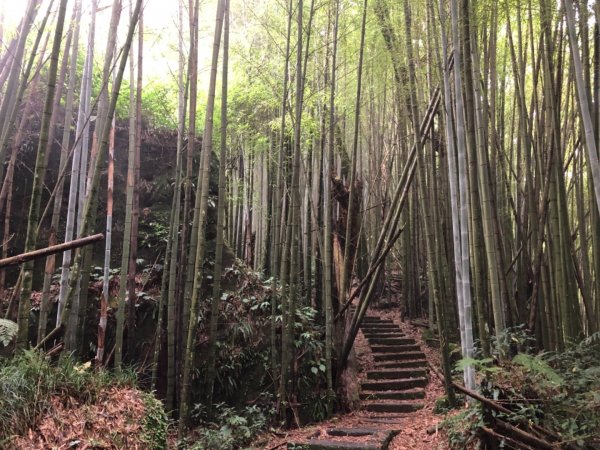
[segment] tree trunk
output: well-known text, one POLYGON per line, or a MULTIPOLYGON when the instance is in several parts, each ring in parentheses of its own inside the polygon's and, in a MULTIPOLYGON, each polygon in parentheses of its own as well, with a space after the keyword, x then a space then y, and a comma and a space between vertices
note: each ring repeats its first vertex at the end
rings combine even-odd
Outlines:
MULTIPOLYGON (((76 83, 76 72, 77 64, 73 63, 76 61, 79 49, 79 24, 81 16, 81 3, 79 0, 74 7, 73 34, 73 43, 70 58, 71 64, 69 72, 69 79, 68 83, 65 110, 65 119, 63 123, 63 133, 61 143, 61 153, 59 167, 61 173, 65 170, 68 160, 68 153, 72 123, 74 96, 74 91, 76 83)), ((47 319, 50 302, 49 294, 52 277, 55 271, 56 263, 56 255, 53 254, 46 259, 46 267, 42 295, 38 328, 38 343, 45 337, 47 329, 47 319)), ((56 194, 54 201, 50 230, 50 246, 56 239, 56 235, 59 224, 64 188, 64 176, 57 181, 56 194)), ((65 56, 69 54, 70 38, 65 45, 65 53, 62 70, 65 70, 69 59, 65 56)))
POLYGON ((217 229, 213 286, 209 331, 209 353, 207 365, 207 390, 206 395, 209 408, 212 408, 213 395, 216 372, 216 354, 217 332, 221 291, 221 281, 223 269, 224 225, 226 190, 226 171, 227 121, 228 58, 229 46, 229 0, 224 0, 224 25, 223 48, 222 88, 221 103, 221 129, 219 163, 219 188, 217 210, 217 229))
MULTIPOLYGON (((27 226, 26 239, 24 251, 28 252, 34 250, 37 244, 38 235, 37 231, 46 166, 46 154, 49 150, 48 137, 52 108, 56 86, 56 82, 58 67, 58 61, 62 38, 62 34, 66 12, 66 6, 67 0, 61 0, 55 31, 48 78, 48 89, 44 106, 34 176, 27 226)), ((28 338, 32 283, 33 261, 28 261, 24 266, 22 280, 22 289, 19 302, 18 319, 19 329, 17 339, 17 348, 24 349, 28 346, 29 342, 28 338)))
POLYGON ((180 406, 180 420, 178 430, 179 437, 181 438, 189 420, 190 406, 191 380, 195 343, 197 317, 197 308, 204 275, 203 265, 206 246, 206 216, 208 205, 210 166, 212 154, 213 117, 215 97, 217 72, 218 57, 221 39, 224 12, 226 0, 219 0, 217 8, 209 87, 203 141, 200 170, 198 176, 199 181, 196 195, 199 208, 196 208, 198 219, 193 221, 198 223, 197 232, 197 245, 195 249, 195 261, 193 267, 193 285, 189 313, 189 319, 185 349, 184 365, 182 375, 180 406))
POLYGON ((135 123, 134 174, 132 222, 131 225, 131 239, 129 255, 129 262, 127 278, 128 301, 127 322, 127 354, 130 361, 134 361, 136 338, 135 328, 136 326, 136 310, 137 298, 135 277, 137 272, 138 226, 140 213, 139 200, 140 164, 142 121, 142 94, 143 38, 144 31, 143 24, 143 11, 139 15, 138 36, 137 79, 135 109, 135 123))

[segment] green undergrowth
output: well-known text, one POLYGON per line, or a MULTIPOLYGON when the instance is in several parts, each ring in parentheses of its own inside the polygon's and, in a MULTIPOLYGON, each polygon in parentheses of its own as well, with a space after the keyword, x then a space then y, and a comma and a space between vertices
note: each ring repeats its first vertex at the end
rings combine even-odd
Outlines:
POLYGON ((450 449, 463 449, 470 448, 478 439, 479 434, 478 431, 483 424, 483 415, 479 404, 473 404, 457 413, 449 416, 444 420, 442 425, 446 432, 450 449))
POLYGON ((563 442, 568 442, 575 448, 598 448, 600 444, 600 333, 572 346, 563 352, 547 352, 535 353, 524 351, 499 365, 492 365, 489 358, 482 364, 473 364, 478 368, 479 390, 488 397, 500 402, 506 407, 511 410, 510 414, 482 410, 479 402, 474 402, 458 414, 446 420, 445 425, 452 448, 464 448, 477 439, 480 427, 485 423, 493 425, 494 417, 515 425, 526 423, 538 425, 559 435, 563 442))
POLYGON ((230 407, 223 403, 214 405, 214 410, 211 415, 202 405, 196 405, 194 412, 194 418, 199 424, 192 435, 184 442, 180 443, 180 448, 185 448, 191 450, 202 450, 206 449, 223 450, 230 450, 244 448, 257 434, 265 429, 271 421, 274 410, 267 408, 263 408, 256 405, 239 408, 230 407))
MULTIPOLYGON (((276 327, 275 334, 277 341, 277 358, 280 358, 280 343, 283 320, 281 306, 280 287, 271 279, 263 279, 260 274, 249 270, 238 261, 224 271, 223 282, 227 288, 221 296, 216 354, 216 375, 213 399, 241 411, 250 403, 266 411, 278 402, 275 393, 278 381, 272 366, 272 322, 276 327)), ((326 372, 324 348, 324 328, 315 309, 306 305, 297 305, 295 313, 295 334, 294 345, 297 362, 293 388, 298 404, 296 413, 302 423, 324 420, 327 414, 326 372)), ((201 305, 199 337, 201 353, 207 349, 210 306, 207 301, 201 305)), ((203 364, 197 368, 194 378, 197 382, 197 388, 193 394, 193 404, 202 404, 204 400, 202 393, 204 388, 202 381, 206 379, 207 367, 203 364)))
MULTIPOLYGON (((179 443, 180 448, 226 450, 243 448, 270 427, 286 426, 275 412, 275 408, 278 403, 277 392, 279 374, 273 371, 273 359, 272 324, 275 323, 276 359, 280 361, 282 325, 281 289, 273 279, 266 279, 259 273, 250 270, 238 259, 223 271, 223 292, 220 300, 216 349, 216 372, 212 412, 207 408, 205 394, 207 373, 208 329, 210 314, 210 303, 206 301, 201 302, 199 313, 198 345, 199 363, 194 370, 192 396, 193 409, 191 425, 192 430, 186 440, 179 443)), ((293 382, 294 414, 289 423, 299 420, 303 424, 326 419, 328 400, 326 386, 324 344, 324 329, 314 308, 298 304, 295 313, 295 337, 294 342, 296 361, 293 382)))
POLYGON ((161 450, 167 448, 168 431, 169 425, 169 420, 161 401, 157 399, 152 393, 143 393, 143 397, 145 412, 142 424, 143 431, 140 437, 142 441, 146 444, 147 448, 151 450, 161 450))
POLYGON ((439 348, 439 338, 438 338, 436 333, 429 328, 423 328, 421 334, 421 338, 424 343, 430 347, 435 348, 439 348))

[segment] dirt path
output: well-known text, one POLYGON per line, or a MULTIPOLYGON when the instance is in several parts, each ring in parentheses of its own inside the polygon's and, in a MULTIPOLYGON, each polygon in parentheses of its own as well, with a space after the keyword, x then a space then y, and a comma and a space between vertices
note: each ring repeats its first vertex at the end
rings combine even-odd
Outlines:
POLYGON ((254 448, 273 449, 293 448, 292 444, 301 444, 297 448, 313 450, 344 450, 348 449, 365 450, 401 450, 408 449, 439 450, 448 449, 446 437, 436 429, 444 417, 433 413, 436 399, 445 394, 443 387, 438 378, 427 373, 427 360, 439 367, 439 351, 426 346, 421 340, 419 329, 401 322, 399 314, 391 311, 372 311, 364 322, 354 345, 360 370, 357 382, 362 386, 360 407, 352 413, 336 416, 325 422, 295 430, 257 442, 254 448))
MULTIPOLYGON (((390 450, 402 450, 406 449, 423 450, 444 450, 449 448, 445 434, 435 429, 444 419, 444 415, 438 415, 433 412, 436 400, 445 394, 443 385, 437 377, 430 373, 429 382, 425 389, 424 408, 406 416, 403 423, 402 432, 395 437, 390 446, 390 450)), ((440 367, 440 356, 439 349, 431 348, 421 340, 421 329, 400 321, 399 312, 395 311, 383 312, 377 312, 383 318, 395 319, 407 336, 411 336, 420 346, 428 361, 436 367, 440 367)))

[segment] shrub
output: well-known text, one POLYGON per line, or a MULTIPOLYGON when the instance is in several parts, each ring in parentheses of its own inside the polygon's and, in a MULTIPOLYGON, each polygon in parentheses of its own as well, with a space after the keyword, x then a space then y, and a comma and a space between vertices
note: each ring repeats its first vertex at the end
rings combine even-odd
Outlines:
POLYGON ((466 448, 477 439, 479 429, 483 424, 483 418, 481 409, 478 404, 474 404, 455 415, 451 415, 443 421, 442 425, 446 430, 450 448, 457 449, 462 449, 466 448))
POLYGON ((156 450, 160 450, 167 447, 168 428, 169 420, 161 402, 155 398, 152 394, 144 393, 143 396, 144 399, 145 413, 142 425, 143 429, 141 440, 147 444, 149 449, 156 450))
MULTIPOLYGON (((222 403, 215 405, 215 419, 210 422, 203 420, 197 430, 198 434, 193 443, 189 444, 185 447, 194 450, 212 449, 215 450, 232 450, 241 447, 250 442, 253 437, 260 431, 266 427, 269 422, 272 411, 262 409, 256 406, 249 406, 239 410, 229 407, 222 403)), ((197 405, 196 414, 204 417, 206 412, 201 405, 197 405)))
MULTIPOLYGON (((504 404, 512 411, 509 413, 497 413, 497 417, 515 425, 522 423, 537 424, 560 435, 563 441, 585 448, 597 448, 600 443, 600 367, 598 356, 600 352, 600 334, 598 333, 577 344, 572 344, 565 352, 544 352, 536 354, 527 353, 529 336, 525 333, 516 330, 520 333, 507 335, 506 343, 517 342, 514 348, 504 344, 504 351, 522 349, 509 361, 504 361, 500 367, 489 366, 489 360, 479 360, 469 361, 485 378, 481 383, 482 389, 488 396, 497 400, 511 400, 504 404)), ((463 448, 474 436, 473 430, 478 427, 481 416, 479 404, 475 403, 462 413, 447 422, 449 440, 453 448, 463 448)))

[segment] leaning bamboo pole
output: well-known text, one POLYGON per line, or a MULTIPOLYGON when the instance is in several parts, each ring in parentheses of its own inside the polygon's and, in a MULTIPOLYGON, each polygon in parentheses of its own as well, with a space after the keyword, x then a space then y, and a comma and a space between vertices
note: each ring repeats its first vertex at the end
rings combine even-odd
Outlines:
MULTIPOLYGON (((368 272, 359 285, 350 296, 338 315, 337 320, 342 316, 342 312, 350 305, 354 298, 360 295, 359 301, 351 322, 338 364, 340 368, 345 367, 349 354, 357 334, 361 322, 370 303, 376 282, 386 255, 392 248, 402 232, 398 227, 400 214, 406 203, 410 186, 415 173, 417 161, 416 154, 416 146, 413 144, 394 194, 389 210, 380 233, 376 247, 371 258, 368 272), (363 287, 369 285, 365 294, 363 287)), ((440 91, 438 87, 434 92, 420 127, 420 138, 423 143, 433 123, 433 120, 441 99, 440 91)))
POLYGON ((49 247, 28 252, 3 259, 0 259, 0 268, 17 265, 53 254, 59 253, 69 249, 79 248, 104 239, 104 235, 100 233, 90 236, 80 238, 60 244, 54 245, 49 247))

